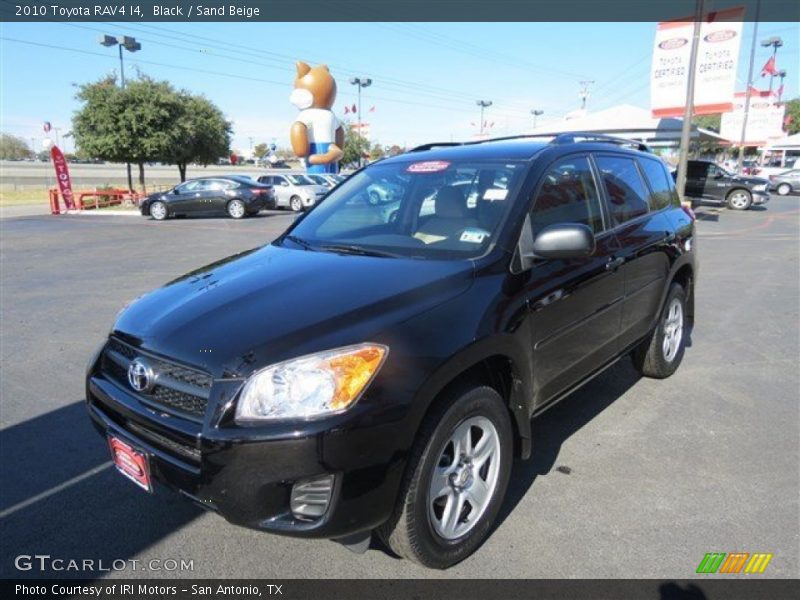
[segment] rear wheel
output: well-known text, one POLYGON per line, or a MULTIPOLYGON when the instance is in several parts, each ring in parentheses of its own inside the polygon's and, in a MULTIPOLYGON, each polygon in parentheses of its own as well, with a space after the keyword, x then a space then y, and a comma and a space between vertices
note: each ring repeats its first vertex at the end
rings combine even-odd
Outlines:
POLYGON ((168 216, 168 211, 165 203, 161 201, 156 201, 151 204, 149 208, 150 216, 155 220, 160 221, 165 220, 168 216))
POLYGON ((479 386, 451 394, 450 401, 425 419, 413 447, 394 515, 377 533, 395 553, 428 567, 444 569, 468 557, 485 540, 500 508, 508 482, 512 459, 512 429, 508 411, 500 395, 491 387, 479 386))
POLYGON ((645 376, 659 379, 668 377, 676 371, 682 360, 685 349, 685 338, 687 330, 686 307, 686 294, 681 284, 673 283, 670 288, 663 310, 656 328, 649 338, 633 351, 632 357, 635 367, 645 376))
POLYGON ((227 212, 230 217, 236 219, 240 219, 246 216, 247 212, 246 207, 243 201, 239 199, 234 199, 229 201, 227 205, 227 212))
POLYGON ((777 190, 776 190, 779 195, 783 196, 787 195, 792 192, 791 185, 787 183, 783 183, 779 185, 778 184, 777 190))
POLYGON ((736 210, 746 210, 750 208, 752 203, 752 196, 749 191, 742 189, 737 189, 730 192, 726 198, 729 208, 736 210))
POLYGON ((290 208, 295 212, 302 212, 303 206, 302 199, 298 196, 292 196, 290 200, 290 208))

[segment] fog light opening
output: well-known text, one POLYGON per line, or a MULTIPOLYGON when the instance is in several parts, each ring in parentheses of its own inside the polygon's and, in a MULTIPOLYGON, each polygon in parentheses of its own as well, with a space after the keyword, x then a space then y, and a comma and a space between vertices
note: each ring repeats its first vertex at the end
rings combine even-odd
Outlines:
POLYGON ((290 509, 295 518, 306 520, 314 520, 323 516, 327 510, 332 498, 335 476, 330 474, 302 480, 295 483, 292 488, 290 502, 290 509))

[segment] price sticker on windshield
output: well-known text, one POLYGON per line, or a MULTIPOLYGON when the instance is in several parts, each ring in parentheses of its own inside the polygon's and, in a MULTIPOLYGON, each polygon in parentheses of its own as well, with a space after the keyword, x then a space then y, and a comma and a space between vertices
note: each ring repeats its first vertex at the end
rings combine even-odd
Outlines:
POLYGON ((411 164, 406 170, 406 172, 413 173, 433 173, 446 170, 450 166, 450 162, 444 161, 424 161, 411 164))

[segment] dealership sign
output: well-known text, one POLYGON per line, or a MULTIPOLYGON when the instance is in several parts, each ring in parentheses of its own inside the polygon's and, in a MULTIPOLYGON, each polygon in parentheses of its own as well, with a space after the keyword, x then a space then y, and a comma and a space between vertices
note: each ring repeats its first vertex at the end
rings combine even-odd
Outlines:
POLYGON ((68 165, 66 159, 60 149, 55 145, 50 148, 51 156, 55 170, 58 186, 67 208, 71 210, 75 208, 74 199, 68 165))
MULTIPOLYGON (((752 90, 751 95, 745 137, 745 145, 756 146, 762 146, 773 140, 784 137, 783 126, 785 106, 777 101, 775 94, 769 92, 752 90)), ((720 135, 738 145, 741 139, 746 96, 744 92, 736 93, 732 112, 723 114, 720 127, 720 135)))
MULTIPOLYGON (((744 10, 744 6, 709 13, 701 25, 697 57, 694 98, 694 114, 716 114, 732 110, 744 10)), ((658 23, 656 34, 651 73, 651 109, 654 118, 683 116, 684 111, 694 24, 691 18, 658 23)))

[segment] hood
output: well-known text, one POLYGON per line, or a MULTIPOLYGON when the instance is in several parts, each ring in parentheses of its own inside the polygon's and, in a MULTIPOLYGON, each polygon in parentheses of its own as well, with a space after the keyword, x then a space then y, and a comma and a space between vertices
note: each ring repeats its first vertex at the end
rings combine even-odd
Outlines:
POLYGON ((113 332, 132 344, 208 371, 215 377, 240 376, 278 361, 316 351, 364 341, 377 341, 379 333, 462 293, 468 289, 473 277, 473 267, 470 261, 434 261, 335 254, 270 245, 227 258, 192 272, 136 300, 118 316, 113 332))
POLYGON ((733 179, 741 182, 746 184, 750 186, 764 185, 769 183, 768 179, 763 178, 759 177, 753 177, 749 176, 737 175, 733 179))

